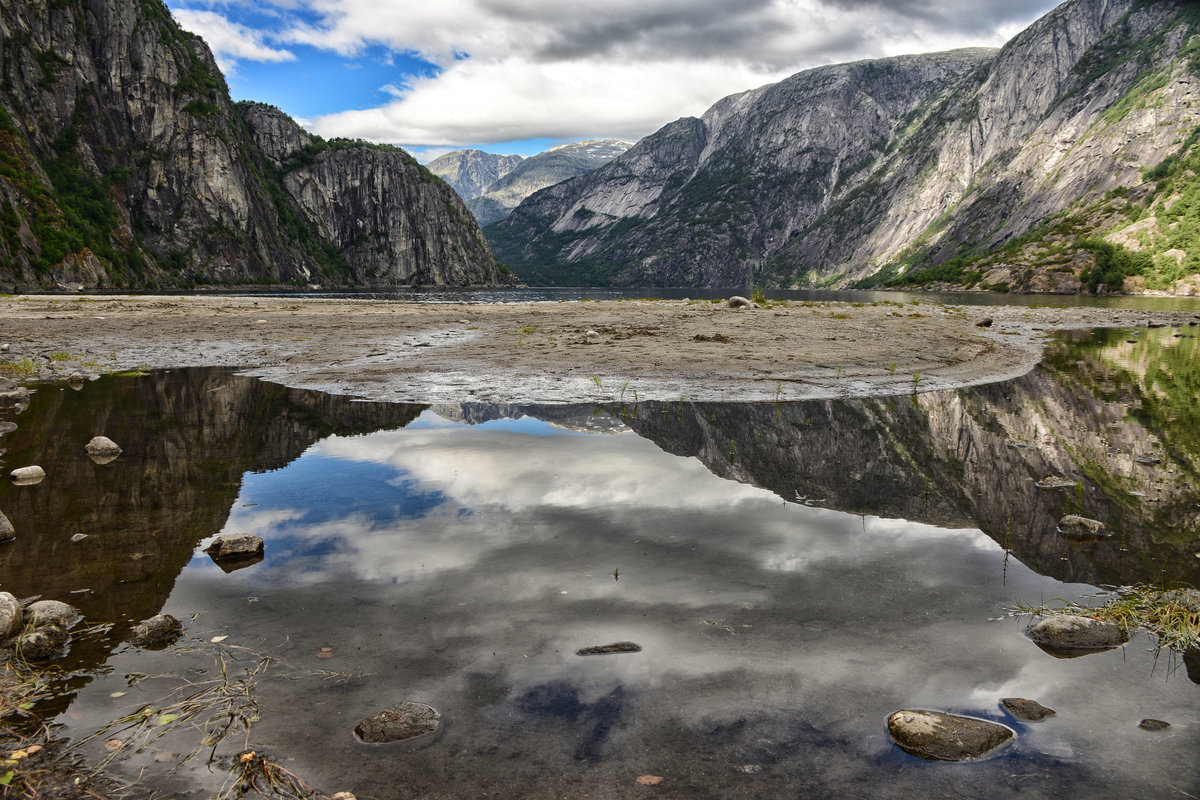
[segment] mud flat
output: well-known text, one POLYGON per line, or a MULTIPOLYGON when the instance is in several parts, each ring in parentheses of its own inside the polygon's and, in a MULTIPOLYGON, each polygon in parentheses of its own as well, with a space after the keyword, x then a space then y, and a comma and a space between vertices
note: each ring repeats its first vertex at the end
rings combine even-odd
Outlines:
POLYGON ((494 304, 425 304, 377 300, 197 296, 17 297, 0 298, 0 363, 9 377, 64 378, 77 370, 88 377, 113 372, 191 366, 226 366, 285 385, 381 400, 406 401, 570 402, 636 399, 758 401, 864 396, 960 387, 1010 378, 1027 372, 1039 359, 1045 334, 1057 329, 1109 326, 1196 325, 1198 313, 1089 308, 974 307, 931 304, 786 303, 769 308, 737 310, 705 301, 591 301, 494 304))

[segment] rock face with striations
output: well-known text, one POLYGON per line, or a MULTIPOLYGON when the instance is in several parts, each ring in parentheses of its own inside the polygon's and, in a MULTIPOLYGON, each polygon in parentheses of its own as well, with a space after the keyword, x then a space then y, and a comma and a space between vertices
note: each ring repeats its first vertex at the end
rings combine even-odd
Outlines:
POLYGON ((308 206, 297 202, 284 185, 293 177, 277 157, 281 153, 312 150, 316 141, 293 124, 255 109, 245 120, 231 102, 225 82, 204 42, 179 28, 161 1, 82 0, 65 4, 17 0, 0 5, 0 152, 7 168, 0 175, 0 286, 189 286, 195 283, 287 282, 350 285, 367 278, 379 283, 498 283, 497 267, 476 226, 450 191, 400 152, 357 144, 313 155, 308 206), (363 197, 347 197, 344 185, 329 180, 332 169, 347 170, 379 193, 373 205, 363 197), (311 216, 331 210, 320 199, 350 200, 356 220, 338 208, 331 219, 311 216), (269 157, 250 134, 252 124, 276 157, 269 157), (346 237, 348 226, 368 222, 357 237, 346 237), (393 270, 381 269, 383 258, 400 258, 393 270))
POLYGON ((1069 0, 998 50, 966 50, 823 67, 718 102, 702 116, 671 123, 604 167, 533 195, 487 232, 499 257, 524 276, 565 284, 575 280, 622 285, 779 286, 843 285, 891 270, 944 262, 963 250, 988 252, 1078 202, 1102 201, 1107 191, 1148 186, 1144 172, 1178 152, 1194 129, 1200 90, 1188 45, 1200 30, 1190 3, 1123 0, 1069 0))
POLYGON ((430 171, 445 181, 466 201, 484 194, 491 185, 505 176, 525 159, 519 155, 506 155, 489 153, 474 149, 468 149, 447 153, 429 162, 427 166, 430 171))

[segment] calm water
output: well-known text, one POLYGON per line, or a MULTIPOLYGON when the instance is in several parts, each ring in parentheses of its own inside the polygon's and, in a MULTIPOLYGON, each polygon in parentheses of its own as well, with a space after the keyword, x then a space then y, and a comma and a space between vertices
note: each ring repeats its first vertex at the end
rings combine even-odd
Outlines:
MULTIPOLYGON (((17 541, 0 546, 0 586, 14 594, 68 600, 112 631, 73 643, 59 700, 42 708, 61 735, 77 739, 176 690, 191 693, 225 672, 235 682, 255 669, 251 728, 184 762, 205 735, 194 725, 153 726, 150 740, 124 734, 112 768, 174 797, 213 797, 226 786, 231 763, 244 746, 264 754, 324 792, 352 791, 360 798, 764 797, 1168 797, 1200 794, 1200 675, 1141 635, 1120 650, 1057 661, 1027 641, 1015 605, 1089 598, 1102 585, 1154 582, 1200 584, 1200 354, 1191 329, 1077 334, 1052 345, 1043 366, 1019 380, 975 389, 870 400, 780 404, 664 404, 523 407, 387 405, 290 390, 210 369, 97 380, 79 390, 43 385, 0 444, 4 469, 39 462, 49 474, 39 486, 0 485, 0 506, 18 529, 17 541), (886 715, 902 707, 946 709, 1002 721, 1018 730, 1016 743, 991 760, 961 766, 924 762, 894 748, 884 728, 886 715), (403 700, 429 703, 444 715, 441 732, 406 744, 365 745, 352 732, 360 718, 403 700), (265 560, 227 574, 201 550, 219 532, 256 533, 266 540, 265 560), (184 620, 188 632, 177 646, 156 652, 123 645, 129 623, 163 610, 184 620), (1112 541, 1067 546, 1053 528, 1070 511, 1108 521, 1118 533, 1112 541), (1046 723, 1018 724, 999 708, 1001 697, 1032 697, 1059 712, 1046 723), (109 465, 92 465, 81 446, 98 432, 117 440, 126 452, 109 465), (576 649, 616 641, 637 641, 641 653, 580 658, 576 649), (1051 473, 1079 481, 1079 489, 1040 491, 1033 482, 1051 473), (1155 734, 1136 727, 1145 716, 1168 720, 1173 727, 1155 734), (643 774, 664 778, 653 790, 635 782, 643 774)), ((95 763, 104 757, 107 734, 80 749, 95 763)))

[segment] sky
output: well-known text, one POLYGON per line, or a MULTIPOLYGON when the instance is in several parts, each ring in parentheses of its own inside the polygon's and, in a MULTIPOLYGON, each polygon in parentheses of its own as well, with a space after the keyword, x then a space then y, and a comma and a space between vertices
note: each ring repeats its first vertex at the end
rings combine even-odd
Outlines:
POLYGON ((698 116, 719 98, 777 81, 801 70, 824 64, 972 46, 1000 46, 1058 3, 1053 0, 596 0, 586 3, 575 0, 166 0, 180 25, 202 36, 213 50, 235 97, 275 104, 319 136, 359 138, 403 146, 425 161, 447 151, 472 147, 498 153, 536 154, 557 143, 592 138, 636 140, 683 116, 698 116))

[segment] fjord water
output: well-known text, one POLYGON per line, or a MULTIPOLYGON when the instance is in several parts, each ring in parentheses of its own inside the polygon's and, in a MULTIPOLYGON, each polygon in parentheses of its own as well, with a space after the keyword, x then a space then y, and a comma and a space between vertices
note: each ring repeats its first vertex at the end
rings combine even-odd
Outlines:
MULTIPOLYGON (((874 399, 779 404, 612 403, 599 406, 387 405, 288 389, 210 369, 96 380, 79 390, 44 384, 0 444, 4 468, 39 462, 49 475, 40 485, 0 487, 0 506, 18 528, 16 541, 0 546, 0 583, 6 591, 69 601, 112 631, 73 643, 59 701, 46 709, 60 735, 79 740, 120 716, 226 673, 234 679, 270 660, 255 681, 253 725, 183 763, 204 736, 196 726, 164 725, 162 738, 128 743, 111 764, 122 776, 177 797, 216 796, 243 748, 263 754, 325 792, 352 791, 359 797, 846 797, 1185 796, 1200 793, 1200 687, 1184 665, 1142 633, 1121 649, 1059 661, 1030 643, 1014 607, 1092 598, 1100 584, 1199 584, 1200 354, 1191 329, 1081 332, 1053 342, 1041 367, 1016 381, 964 390, 874 399), (883 720, 900 707, 948 710, 1001 721, 1017 731, 1016 741, 991 759, 966 765, 923 762, 893 747, 883 720), (360 718, 405 700, 429 703, 443 714, 440 732, 405 744, 363 745, 352 732, 360 718), (255 533, 267 541, 263 561, 227 573, 202 553, 203 544, 219 532, 255 533), (185 639, 161 652, 127 646, 128 623, 161 610, 185 621, 185 639), (1060 515, 1076 512, 1107 521, 1116 533, 1111 541, 1067 545, 1054 528, 1060 515), (1020 723, 999 708, 1004 697, 1030 697, 1059 712, 1044 723, 1020 723), (82 445, 101 432, 126 449, 116 462, 94 465, 82 445), (640 653, 584 657, 578 649, 618 641, 638 642, 640 653), (1078 488, 1042 490, 1034 482, 1051 473, 1078 482, 1078 488), (1138 728, 1147 716, 1172 723, 1164 732, 1138 728)), ((95 762, 105 757, 104 736, 81 749, 95 762)))

